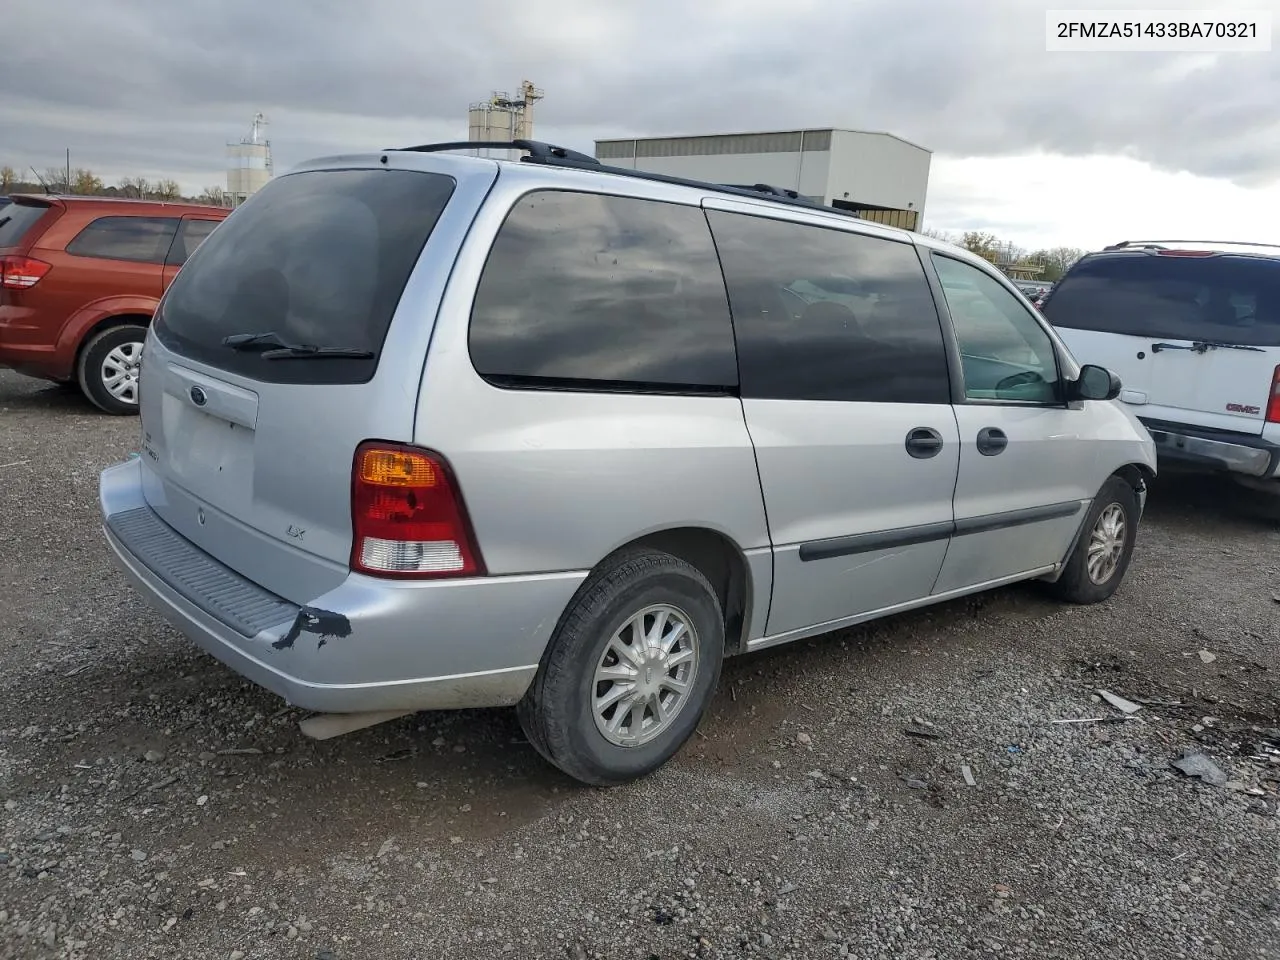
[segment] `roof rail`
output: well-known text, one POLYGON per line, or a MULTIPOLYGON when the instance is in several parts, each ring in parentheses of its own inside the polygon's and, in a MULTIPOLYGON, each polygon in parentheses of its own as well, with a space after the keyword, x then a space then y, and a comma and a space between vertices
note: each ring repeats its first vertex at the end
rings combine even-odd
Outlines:
MULTIPOLYGON (((600 165, 593 168, 599 172, 700 189, 710 189, 722 193, 756 199, 766 199, 783 205, 825 212, 862 220, 850 211, 829 206, 806 199, 795 191, 763 184, 749 186, 717 183, 643 171, 627 168, 600 165)), ((574 164, 554 161, 546 161, 558 166, 574 166, 574 164)))
MULTIPOLYGON (((778 198, 794 200, 806 200, 798 191, 785 188, 781 188, 766 184, 757 183, 752 185, 723 184, 722 186, 737 190, 747 190, 768 195, 778 198)), ((815 204, 811 201, 806 201, 813 205, 822 206, 819 204, 815 204)))
POLYGON ((576 162, 599 165, 599 161, 593 157, 570 149, 539 141, 518 139, 509 141, 461 141, 434 143, 387 149, 409 152, 442 152, 463 149, 501 149, 525 151, 528 155, 527 159, 545 162, 556 160, 572 160, 576 162))
POLYGON ((863 220, 851 211, 823 204, 807 199, 793 190, 762 184, 747 186, 715 183, 602 164, 597 158, 569 149, 537 141, 525 140, 515 140, 507 142, 473 141, 448 142, 387 149, 424 153, 468 149, 496 149, 523 150, 528 154, 520 159, 525 162, 614 175, 700 189, 710 189, 722 193, 756 199, 763 197, 780 204, 825 212, 863 220))
POLYGON ((1199 244, 1219 246, 1235 246, 1260 247, 1280 249, 1280 244, 1259 243, 1243 241, 1191 240, 1126 240, 1103 248, 1106 250, 1133 248, 1165 249, 1167 244, 1199 244))

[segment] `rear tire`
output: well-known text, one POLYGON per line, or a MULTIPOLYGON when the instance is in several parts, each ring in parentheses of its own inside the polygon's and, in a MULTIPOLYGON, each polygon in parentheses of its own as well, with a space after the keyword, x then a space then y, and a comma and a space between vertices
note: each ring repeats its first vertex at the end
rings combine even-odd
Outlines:
POLYGON ((77 368, 77 379, 81 390, 92 403, 104 412, 114 415, 135 415, 139 412, 138 401, 138 378, 147 328, 135 323, 110 328, 97 334, 86 343, 81 352, 77 368))
POLYGON ((1064 602, 1084 605, 1100 603, 1108 599, 1116 592, 1129 566, 1136 539, 1139 517, 1139 507, 1137 495, 1132 486, 1122 478, 1113 476, 1105 482, 1094 501, 1084 523, 1081 535, 1059 579, 1048 586, 1051 593, 1064 602))
POLYGON ((716 594, 704 575, 686 561, 662 552, 648 550, 623 553, 603 563, 582 586, 559 623, 530 688, 516 710, 529 742, 550 762, 582 783, 599 786, 618 785, 650 774, 673 756, 693 733, 713 695, 719 677, 724 645, 724 619, 716 594))

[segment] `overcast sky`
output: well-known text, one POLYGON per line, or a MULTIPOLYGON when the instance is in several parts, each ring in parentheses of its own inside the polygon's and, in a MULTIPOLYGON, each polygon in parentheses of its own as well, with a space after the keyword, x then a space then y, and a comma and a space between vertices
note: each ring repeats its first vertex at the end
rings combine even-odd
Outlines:
MULTIPOLYGON (((889 131, 935 150, 925 225, 946 229, 986 228, 1023 245, 1098 245, 1126 236, 1177 233, 1280 242, 1280 43, 1272 53, 1208 55, 1046 53, 1044 10, 1071 4, 1007 0, 785 0, 730 0, 220 0, 190 5, 164 0, 6 0, 0 22, 0 163, 43 168, 63 163, 63 151, 112 182, 125 175, 172 176, 190 191, 224 182, 224 143, 246 134, 255 111, 267 114, 277 171, 312 156, 465 136, 467 104, 530 79, 547 92, 536 111, 536 135, 589 151, 597 138, 834 126, 889 131)), ((1230 8, 1229 1, 1092 0, 1077 7, 1230 8)))

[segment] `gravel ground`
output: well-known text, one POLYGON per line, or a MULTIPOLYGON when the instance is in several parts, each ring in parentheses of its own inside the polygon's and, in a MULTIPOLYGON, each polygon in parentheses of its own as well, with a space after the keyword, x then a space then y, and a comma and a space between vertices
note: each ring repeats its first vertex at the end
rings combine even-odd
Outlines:
POLYGON ((1265 752, 1280 736, 1280 527, 1232 512, 1232 489, 1200 479, 1164 479, 1155 487, 1130 578, 1111 604, 1063 609, 1027 585, 730 662, 710 715, 680 757, 645 782, 604 792, 577 787, 538 760, 507 710, 423 715, 319 744, 297 732, 298 713, 198 652, 137 600, 110 565, 95 511, 97 471, 136 448, 137 421, 97 416, 74 392, 0 373, 0 956, 28 958, 490 958, 861 957, 878 958, 1280 957, 1280 755, 1265 752), (1216 787, 1181 775, 1169 763, 1191 748, 1206 752, 1232 782, 1216 787), (1095 696, 1100 688, 1147 703, 1131 720, 1095 696))

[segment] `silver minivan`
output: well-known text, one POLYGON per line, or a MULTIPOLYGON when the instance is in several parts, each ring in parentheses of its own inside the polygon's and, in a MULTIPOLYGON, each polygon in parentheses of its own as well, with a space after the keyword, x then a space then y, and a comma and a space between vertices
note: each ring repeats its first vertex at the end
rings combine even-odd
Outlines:
POLYGON ((1150 435, 1115 399, 1121 385, 1105 368, 1081 366, 1009 281, 978 257, 918 235, 878 226, 769 188, 733 188, 619 170, 564 149, 521 141, 522 162, 461 155, 456 143, 313 161, 267 184, 204 241, 168 290, 147 338, 140 392, 141 455, 102 473, 100 496, 107 540, 133 583, 178 629, 231 668, 343 730, 417 710, 516 705, 531 744, 569 775, 591 784, 621 783, 655 770, 691 735, 714 692, 723 659, 1020 580, 1043 579, 1067 602, 1106 600, 1125 576, 1155 459, 1150 435))

